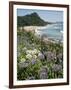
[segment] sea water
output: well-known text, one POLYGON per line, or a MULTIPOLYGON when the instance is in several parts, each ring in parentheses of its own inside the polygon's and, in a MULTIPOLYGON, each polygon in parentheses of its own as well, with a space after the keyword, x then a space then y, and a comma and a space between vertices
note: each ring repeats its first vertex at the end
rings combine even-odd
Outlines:
POLYGON ((55 22, 57 23, 46 25, 48 26, 44 29, 42 29, 40 30, 39 28, 38 33, 40 36, 44 36, 43 35, 48 37, 49 38, 54 40, 58 40, 63 41, 63 22, 55 22))

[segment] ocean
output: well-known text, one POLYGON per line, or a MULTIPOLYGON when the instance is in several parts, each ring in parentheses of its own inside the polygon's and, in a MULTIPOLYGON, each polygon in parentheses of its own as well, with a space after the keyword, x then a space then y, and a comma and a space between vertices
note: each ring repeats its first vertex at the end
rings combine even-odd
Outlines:
POLYGON ((40 29, 42 30, 38 29, 38 33, 40 36, 44 35, 48 37, 50 39, 63 41, 63 22, 55 22, 57 23, 46 25, 48 26, 44 29, 40 29))

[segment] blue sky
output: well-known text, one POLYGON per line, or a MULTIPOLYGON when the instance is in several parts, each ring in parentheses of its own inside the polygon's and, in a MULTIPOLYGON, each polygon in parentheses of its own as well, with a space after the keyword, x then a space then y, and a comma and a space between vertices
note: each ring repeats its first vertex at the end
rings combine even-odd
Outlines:
POLYGON ((57 11, 47 10, 43 10, 29 9, 17 9, 17 15, 20 16, 26 16, 24 15, 30 14, 34 12, 36 12, 43 20, 51 22, 57 22, 55 21, 62 22, 63 20, 63 11, 57 11))

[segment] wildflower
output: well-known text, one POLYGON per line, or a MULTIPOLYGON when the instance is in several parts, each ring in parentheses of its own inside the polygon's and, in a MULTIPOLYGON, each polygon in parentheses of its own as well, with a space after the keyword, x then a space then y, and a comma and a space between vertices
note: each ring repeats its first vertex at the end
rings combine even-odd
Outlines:
POLYGON ((26 53, 27 54, 31 54, 33 58, 33 55, 35 59, 36 58, 38 57, 35 55, 39 53, 39 50, 35 49, 31 50, 27 50, 26 53))
POLYGON ((19 64, 20 69, 21 68, 25 68, 29 66, 30 62, 28 61, 21 61, 19 64))
POLYGON ((32 55, 31 54, 27 54, 26 57, 26 59, 32 59, 32 55))
POLYGON ((21 61, 26 61, 26 59, 25 58, 21 58, 20 62, 21 61))
POLYGON ((59 71, 63 70, 62 69, 62 66, 57 64, 55 64, 52 66, 52 70, 56 72, 59 71))
POLYGON ((42 67, 39 72, 40 79, 47 79, 48 77, 48 71, 47 67, 42 67))
POLYGON ((19 52, 17 52, 17 57, 20 57, 21 53, 19 52))
POLYGON ((48 51, 49 52, 45 52, 44 54, 47 58, 48 61, 54 60, 56 58, 56 54, 52 52, 48 51))
POLYGON ((32 50, 28 50, 27 49, 26 54, 31 54, 32 50))
POLYGON ((36 54, 37 53, 37 49, 34 49, 33 52, 33 54, 36 54))
POLYGON ((34 76, 30 76, 26 79, 31 80, 35 80, 35 77, 34 76))
POLYGON ((34 59, 31 60, 32 65, 34 65, 36 62, 36 60, 34 59))
POLYGON ((26 51, 28 49, 25 47, 21 50, 26 51))
POLYGON ((42 54, 41 52, 38 54, 38 58, 41 60, 45 59, 44 54, 42 54))
POLYGON ((37 55, 33 55, 33 58, 36 59, 37 59, 37 55))

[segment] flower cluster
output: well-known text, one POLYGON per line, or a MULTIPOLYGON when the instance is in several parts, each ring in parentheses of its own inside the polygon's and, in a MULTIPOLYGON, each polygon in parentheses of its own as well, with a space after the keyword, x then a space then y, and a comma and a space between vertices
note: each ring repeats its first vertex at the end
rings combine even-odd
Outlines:
POLYGON ((39 72, 40 78, 41 79, 47 79, 48 77, 48 71, 47 67, 42 67, 39 72))
POLYGON ((31 33, 23 31, 24 32, 19 32, 18 36, 19 40, 17 40, 18 44, 17 49, 17 79, 20 80, 28 80, 43 79, 49 79, 62 78, 63 76, 63 54, 62 50, 63 52, 63 47, 62 45, 58 43, 59 44, 53 43, 47 43, 46 41, 46 43, 42 40, 39 39, 41 38, 38 38, 31 33))
POLYGON ((29 66, 30 62, 28 61, 21 61, 19 64, 20 69, 21 68, 25 68, 29 66))
POLYGON ((62 66, 57 64, 55 64, 52 66, 52 70, 55 72, 61 71, 62 70, 62 66))

